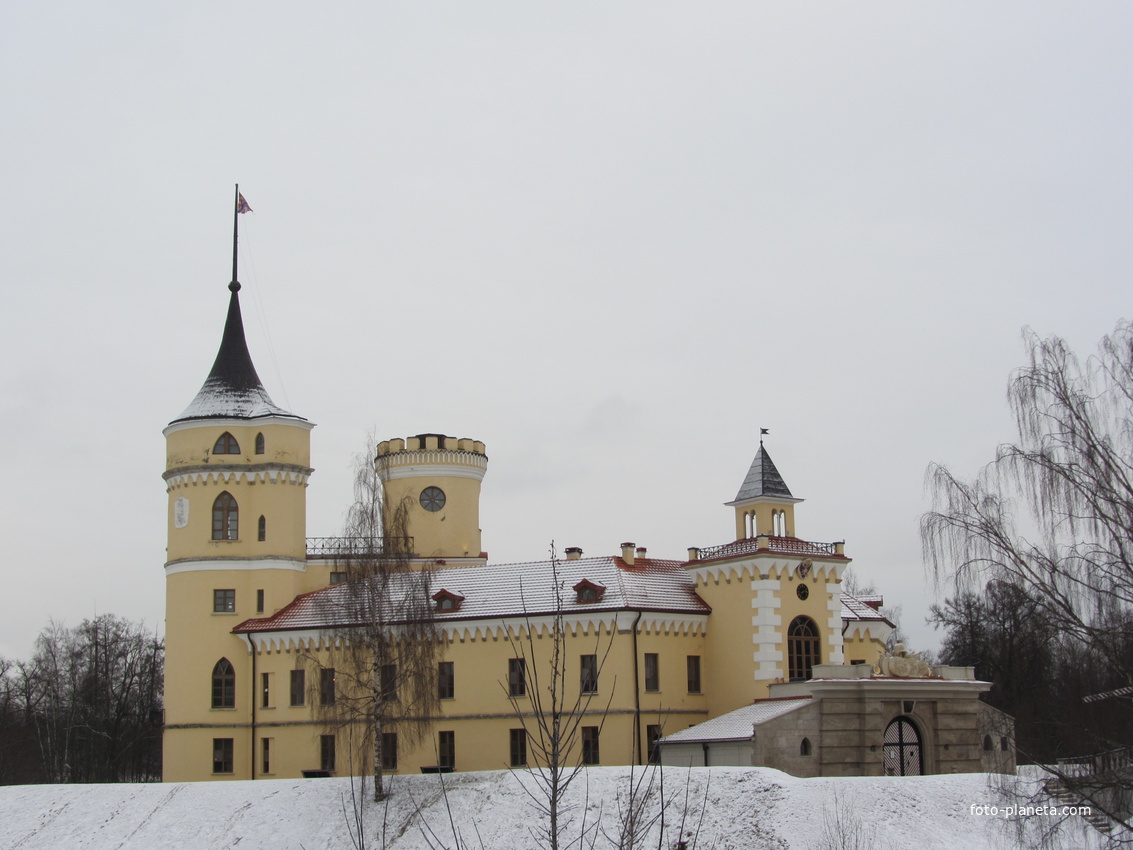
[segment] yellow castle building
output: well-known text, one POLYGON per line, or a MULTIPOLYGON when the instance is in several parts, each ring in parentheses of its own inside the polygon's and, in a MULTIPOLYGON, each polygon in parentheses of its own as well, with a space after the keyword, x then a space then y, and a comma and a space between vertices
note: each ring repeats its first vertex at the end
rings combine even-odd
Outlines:
MULTIPOLYGON (((884 675, 873 667, 892 629, 876 597, 857 599, 840 591, 848 561, 843 543, 810 542, 797 535, 794 498, 761 442, 736 498, 726 503, 734 511, 735 538, 677 559, 658 559, 630 542, 598 557, 567 548, 561 560, 490 564, 480 541, 479 498, 489 459, 481 441, 428 433, 381 442, 373 459, 385 506, 404 505, 404 573, 429 575, 428 605, 441 640, 432 682, 437 698, 425 737, 413 743, 395 725, 383 730, 381 758, 387 772, 496 769, 532 763, 522 716, 530 716, 557 616, 565 629, 566 687, 578 693, 579 732, 575 756, 584 764, 639 764, 671 751, 699 764, 720 763, 711 746, 729 763, 767 763, 802 775, 988 769, 986 725, 975 698, 986 686, 965 670, 908 668, 884 675), (759 722, 793 723, 780 749, 720 748, 714 726, 699 740, 701 724, 760 706, 767 710, 745 723, 749 739, 759 722), (903 748, 896 763, 878 749, 894 729, 917 740, 916 760, 903 748), (830 683, 851 682, 835 694, 830 683)), ((183 413, 166 426, 168 515, 164 777, 168 781, 271 778, 368 771, 370 755, 349 726, 328 721, 328 707, 346 698, 334 668, 334 650, 350 639, 350 590, 341 539, 306 538, 311 422, 274 405, 258 377, 244 339, 238 283, 233 280, 220 349, 203 387, 183 413)), ((397 698, 397 670, 372 671, 397 698)))

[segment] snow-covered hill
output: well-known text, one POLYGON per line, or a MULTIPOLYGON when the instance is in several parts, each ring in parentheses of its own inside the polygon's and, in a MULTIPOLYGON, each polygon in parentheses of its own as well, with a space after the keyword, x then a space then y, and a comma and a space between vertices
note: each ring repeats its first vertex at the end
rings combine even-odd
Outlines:
MULTIPOLYGON (((977 806, 1003 806, 1021 802, 1011 795, 1035 790, 1035 782, 1021 779, 1013 791, 1001 779, 980 774, 904 778, 799 779, 770 769, 720 768, 664 769, 665 818, 651 823, 651 839, 641 847, 658 847, 659 830, 664 830, 662 847, 673 848, 681 838, 703 850, 777 850, 951 848, 999 850, 1033 844, 1035 832, 1060 825, 1065 847, 1099 846, 1098 835, 1079 819, 1036 815, 1024 819, 1032 837, 1017 839, 1015 819, 978 812, 977 806)), ((87 849, 223 848, 289 850, 351 847, 351 780, 339 778, 146 785, 98 785, 17 786, 0 788, 0 847, 87 849)), ((454 826, 468 848, 529 850, 540 845, 532 833, 540 821, 520 783, 532 783, 529 776, 501 771, 446 776, 443 789, 437 776, 398 776, 389 802, 364 804, 368 848, 455 847, 454 826)), ((571 788, 571 836, 586 827, 597 848, 616 847, 620 813, 628 810, 630 781, 629 768, 589 768, 571 788)), ((661 775, 653 770, 643 784, 654 783, 646 818, 657 815, 661 775)))

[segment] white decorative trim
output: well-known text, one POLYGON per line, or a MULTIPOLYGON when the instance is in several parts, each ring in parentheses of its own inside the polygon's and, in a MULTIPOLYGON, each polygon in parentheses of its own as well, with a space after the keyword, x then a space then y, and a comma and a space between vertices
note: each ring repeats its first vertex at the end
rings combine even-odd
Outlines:
POLYGON ((403 462, 400 455, 389 455, 379 458, 377 466, 378 475, 382 481, 419 477, 431 477, 440 476, 465 478, 482 481, 486 472, 487 460, 485 456, 469 452, 430 451, 405 453, 406 457, 403 462), (442 462, 446 459, 450 459, 455 455, 459 457, 464 463, 442 462), (398 463, 389 463, 390 458, 396 458, 398 463))
POLYGON ((211 571, 245 571, 274 569, 306 572, 306 560, 267 557, 265 558, 234 559, 228 558, 181 560, 165 564, 166 576, 186 572, 211 571))
POLYGON ((779 579, 759 579, 751 581, 752 599, 752 607, 756 613, 752 617, 754 651, 752 657, 756 668, 754 674, 755 681, 773 680, 782 678, 783 642, 782 629, 781 600, 776 594, 782 587, 779 579))
POLYGON ((830 634, 829 647, 829 664, 843 664, 845 659, 842 629, 844 624, 841 615, 841 594, 839 588, 835 586, 827 601, 827 608, 829 613, 828 630, 830 634))
POLYGON ((331 630, 283 630, 270 632, 238 633, 248 648, 248 652, 251 653, 253 644, 259 653, 268 652, 315 651, 340 646, 346 641, 344 635, 331 630))
MULTIPOLYGON (((466 642, 492 640, 525 639, 528 629, 539 638, 552 635, 555 619, 552 614, 525 619, 516 617, 487 618, 480 620, 437 620, 436 625, 448 642, 466 642)), ((595 611, 584 614, 564 614, 563 623, 567 636, 573 638, 608 634, 614 630, 623 633, 632 631, 638 612, 624 611, 595 611)), ((319 648, 333 639, 337 641, 348 640, 347 634, 331 629, 284 629, 280 630, 252 632, 252 640, 259 646, 283 648, 319 648)), ((704 635, 707 627, 707 614, 682 615, 659 613, 653 614, 644 613, 637 626, 640 632, 651 631, 657 634, 674 635, 704 635)))
POLYGON ((317 424, 300 418, 283 417, 272 415, 258 417, 246 418, 221 418, 193 419, 171 423, 161 432, 166 436, 176 432, 195 428, 214 427, 252 427, 265 424, 270 425, 285 425, 299 427, 310 432, 317 424))
POLYGON ((793 505, 805 500, 801 498, 764 495, 760 495, 740 500, 735 500, 724 503, 725 506, 740 507, 745 507, 760 504, 786 504, 793 505))
POLYGON ((283 469, 262 465, 257 465, 246 468, 197 470, 178 473, 171 473, 167 479, 167 492, 175 489, 202 484, 263 483, 283 483, 307 486, 311 472, 294 469, 283 469))
POLYGON ((882 620, 855 620, 853 621, 843 621, 846 625, 845 637, 857 639, 878 640, 885 642, 894 629, 882 620))

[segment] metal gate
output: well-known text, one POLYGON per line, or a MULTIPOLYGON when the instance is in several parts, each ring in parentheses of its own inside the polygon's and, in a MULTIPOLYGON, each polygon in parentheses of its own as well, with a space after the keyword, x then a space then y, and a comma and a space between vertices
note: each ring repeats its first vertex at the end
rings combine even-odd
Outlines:
POLYGON ((920 734, 912 721, 904 717, 898 717, 887 726, 884 736, 884 774, 888 776, 910 776, 923 774, 923 756, 920 734))

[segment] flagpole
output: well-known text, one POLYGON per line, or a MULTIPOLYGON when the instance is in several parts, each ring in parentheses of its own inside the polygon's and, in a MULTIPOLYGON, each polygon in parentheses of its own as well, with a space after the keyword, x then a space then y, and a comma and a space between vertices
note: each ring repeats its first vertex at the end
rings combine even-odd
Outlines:
POLYGON ((238 228, 239 204, 239 189, 237 183, 235 187, 234 206, 233 233, 232 266, 232 278, 229 287, 232 292, 237 292, 241 288, 237 278, 237 250, 238 228))

